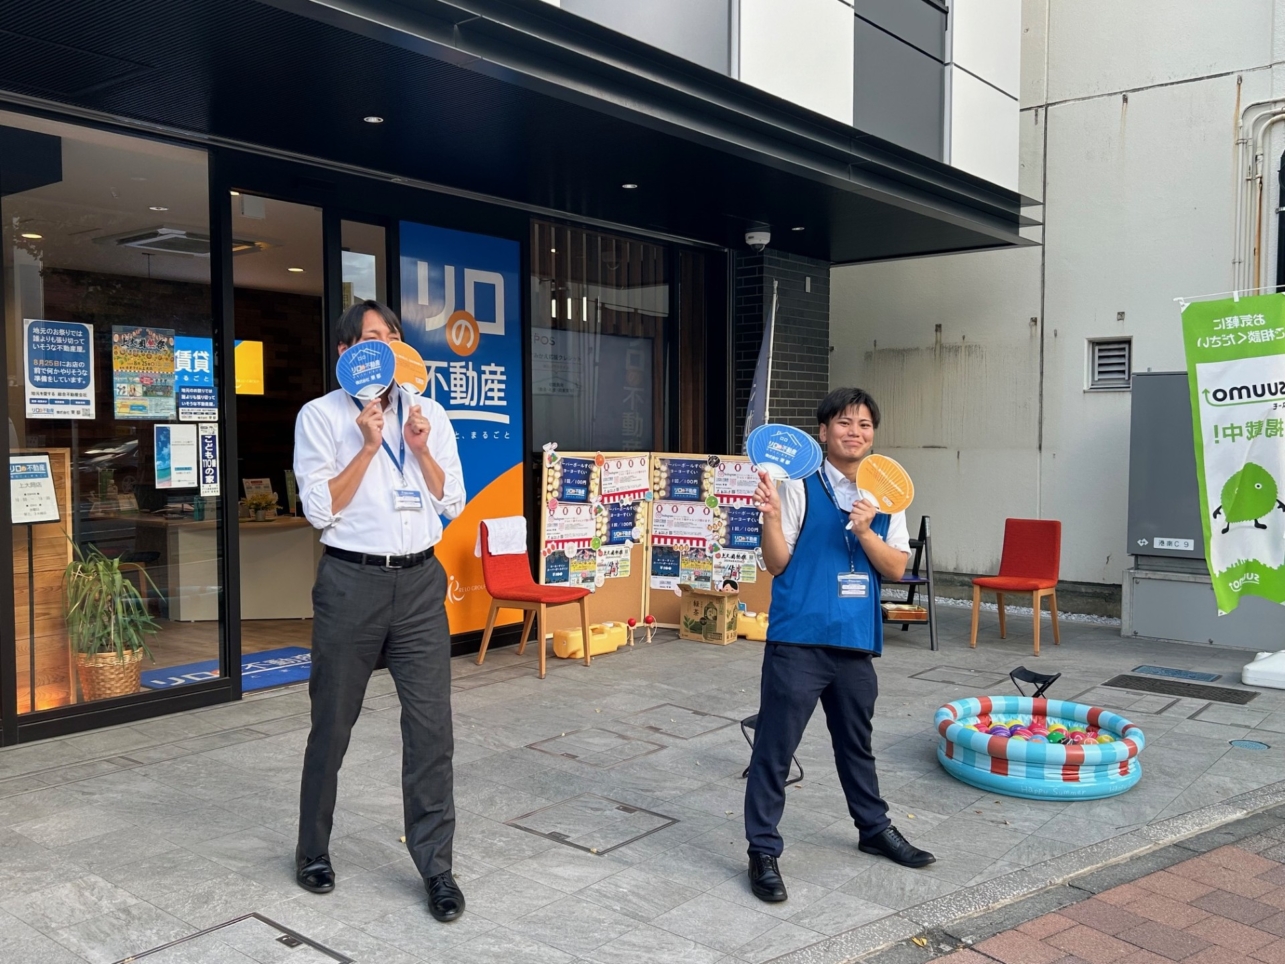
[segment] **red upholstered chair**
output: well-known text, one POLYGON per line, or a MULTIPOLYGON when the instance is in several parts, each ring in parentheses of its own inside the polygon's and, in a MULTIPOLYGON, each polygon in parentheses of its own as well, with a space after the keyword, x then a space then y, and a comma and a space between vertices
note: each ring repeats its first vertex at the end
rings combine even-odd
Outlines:
POLYGON ((1060 645, 1056 600, 1056 585, 1059 578, 1061 523, 1055 520, 1006 519, 1000 571, 997 576, 974 578, 973 583, 973 606, 970 646, 976 648, 981 594, 983 589, 995 591, 997 598, 1001 639, 1006 637, 1005 593, 1030 593, 1034 612, 1034 655, 1039 656, 1040 637, 1041 599, 1047 595, 1050 599, 1050 609, 1055 645, 1060 645))
POLYGON ((479 666, 484 660, 499 609, 521 609, 525 614, 518 654, 524 653, 533 620, 537 622, 539 653, 539 676, 542 680, 546 674, 546 607, 579 602, 585 665, 590 665, 590 636, 585 599, 590 594, 587 588, 539 585, 531 577, 527 553, 494 555, 490 552, 487 526, 484 521, 480 526, 481 558, 485 586, 492 599, 477 660, 479 666))

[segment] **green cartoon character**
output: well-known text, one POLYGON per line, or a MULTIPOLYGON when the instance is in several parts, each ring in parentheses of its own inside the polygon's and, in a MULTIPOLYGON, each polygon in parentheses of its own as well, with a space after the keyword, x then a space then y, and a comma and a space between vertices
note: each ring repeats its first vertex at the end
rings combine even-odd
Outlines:
POLYGON ((1233 523, 1252 521, 1255 528, 1266 529, 1266 525, 1258 520, 1278 507, 1285 512, 1285 504, 1278 499, 1278 486, 1271 474, 1263 467, 1255 463, 1249 462, 1227 480, 1221 491, 1222 504, 1211 514, 1215 519, 1222 513, 1227 524, 1221 531, 1225 535, 1233 523))

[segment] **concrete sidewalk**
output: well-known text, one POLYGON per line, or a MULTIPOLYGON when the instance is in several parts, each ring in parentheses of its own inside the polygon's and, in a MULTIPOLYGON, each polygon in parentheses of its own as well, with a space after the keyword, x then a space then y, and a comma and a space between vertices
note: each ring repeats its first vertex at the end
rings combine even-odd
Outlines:
POLYGON ((940 653, 931 653, 924 630, 888 634, 875 729, 881 784, 899 828, 938 855, 938 863, 915 873, 858 852, 819 712, 798 754, 807 778, 789 791, 782 865, 792 896, 784 905, 761 904, 747 890, 741 814, 747 746, 735 721, 756 711, 761 644, 710 646, 660 635, 654 644, 600 658, 590 667, 553 659, 547 680, 536 679, 533 653, 493 652, 483 667, 455 660, 457 871, 470 906, 463 920, 447 926, 431 920, 401 836, 399 709, 387 674, 374 677, 342 776, 333 848, 339 884, 333 895, 309 895, 293 884, 292 856, 299 768, 308 720, 306 689, 294 686, 223 706, 0 752, 0 961, 113 961, 179 940, 150 962, 328 960, 627 964, 846 960, 1239 816, 1285 802, 1285 755, 1231 748, 1233 738, 1285 743, 1285 695, 1267 691, 1245 706, 1102 687, 1106 679, 1144 664, 1216 673, 1233 686, 1250 654, 1222 649, 1121 640, 1117 629, 1067 620, 1056 648, 1046 625, 1038 661, 1018 621, 1002 642, 989 615, 977 651, 967 648, 968 612, 942 608, 940 653), (1005 674, 1020 663, 1063 675, 1049 695, 1110 705, 1141 725, 1148 739, 1142 783, 1123 797, 1095 803, 1028 802, 980 793, 945 776, 934 759, 933 712, 944 701, 982 692, 1013 692, 1005 674), (316 944, 287 949, 280 927, 316 944))

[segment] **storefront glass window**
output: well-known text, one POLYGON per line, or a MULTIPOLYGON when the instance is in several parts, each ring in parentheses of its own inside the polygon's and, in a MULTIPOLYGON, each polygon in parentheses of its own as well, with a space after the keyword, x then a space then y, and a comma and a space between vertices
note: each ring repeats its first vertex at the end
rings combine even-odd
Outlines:
POLYGON ((670 333, 670 296, 665 246, 544 222, 532 223, 532 443, 535 450, 552 440, 564 451, 635 451, 655 449, 663 444, 665 384, 670 333))
POLYGON ((219 677, 220 523, 214 489, 202 472, 222 457, 216 438, 218 375, 212 337, 206 153, 0 111, 0 211, 7 374, 19 713, 168 687, 219 677))

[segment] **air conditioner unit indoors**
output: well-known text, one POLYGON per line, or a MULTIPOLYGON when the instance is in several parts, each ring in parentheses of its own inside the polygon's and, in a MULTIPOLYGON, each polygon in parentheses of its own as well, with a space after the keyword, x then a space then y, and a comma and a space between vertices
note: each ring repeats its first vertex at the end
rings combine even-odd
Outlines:
MULTIPOLYGON (((210 235, 204 233, 169 227, 157 227, 117 235, 95 238, 94 242, 98 244, 129 247, 151 254, 167 254, 209 258, 211 247, 210 235)), ((232 239, 233 255, 249 253, 268 248, 267 243, 243 239, 232 239)))

